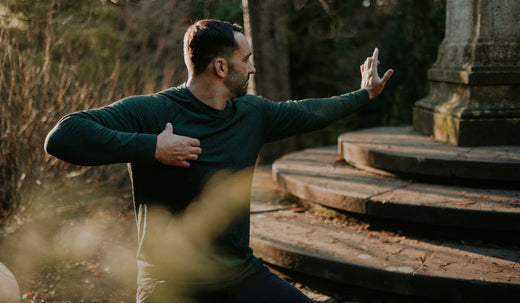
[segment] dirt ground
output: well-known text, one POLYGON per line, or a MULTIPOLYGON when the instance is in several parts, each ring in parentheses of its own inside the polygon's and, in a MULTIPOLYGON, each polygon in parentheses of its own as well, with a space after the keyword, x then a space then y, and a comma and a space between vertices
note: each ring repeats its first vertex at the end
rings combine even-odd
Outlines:
POLYGON ((22 303, 45 302, 135 302, 135 259, 136 243, 135 223, 130 188, 115 189, 73 182, 65 182, 58 187, 42 186, 38 190, 27 196, 30 202, 22 205, 22 213, 12 216, 11 223, 0 231, 0 260, 12 271, 18 282, 22 303))

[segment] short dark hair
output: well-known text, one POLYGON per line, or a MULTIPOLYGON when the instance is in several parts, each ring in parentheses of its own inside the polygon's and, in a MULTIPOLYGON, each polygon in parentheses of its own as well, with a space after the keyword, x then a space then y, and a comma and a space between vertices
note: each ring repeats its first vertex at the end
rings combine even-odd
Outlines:
POLYGON ((196 22, 189 27, 184 36, 184 58, 186 65, 192 67, 196 75, 202 73, 214 57, 220 56, 229 57, 233 51, 239 48, 234 36, 234 32, 238 32, 242 33, 242 29, 239 25, 228 22, 211 19, 204 19, 196 22))

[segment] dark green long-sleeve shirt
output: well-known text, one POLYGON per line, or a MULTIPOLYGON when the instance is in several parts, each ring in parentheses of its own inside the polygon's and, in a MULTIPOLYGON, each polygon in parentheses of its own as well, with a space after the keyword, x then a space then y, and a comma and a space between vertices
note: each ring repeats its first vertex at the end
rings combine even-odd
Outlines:
MULTIPOLYGON (((45 148, 48 153, 68 162, 81 165, 99 165, 130 162, 135 204, 159 204, 169 207, 173 212, 183 210, 200 192, 204 181, 213 173, 222 169, 237 170, 254 166, 262 143, 321 128, 338 119, 347 116, 369 102, 368 91, 362 90, 336 97, 283 102, 272 102, 260 97, 248 95, 228 101, 224 109, 216 110, 197 99, 185 85, 150 95, 128 97, 106 107, 71 114, 60 120, 47 136, 45 148), (199 139, 202 152, 198 160, 192 161, 189 168, 162 165, 154 159, 157 135, 163 131, 167 122, 173 123, 175 134, 199 139)), ((236 226, 236 230, 221 240, 221 244, 236 260, 231 263, 249 263, 252 255, 249 245, 249 218, 236 226)))

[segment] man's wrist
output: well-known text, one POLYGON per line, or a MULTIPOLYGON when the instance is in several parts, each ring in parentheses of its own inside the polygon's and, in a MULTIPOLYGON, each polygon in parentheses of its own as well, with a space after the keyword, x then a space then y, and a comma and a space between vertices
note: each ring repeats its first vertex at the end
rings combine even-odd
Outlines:
POLYGON ((158 136, 153 134, 138 134, 138 138, 136 148, 136 155, 135 153, 136 162, 146 163, 150 163, 155 161, 156 157, 157 139, 158 136))

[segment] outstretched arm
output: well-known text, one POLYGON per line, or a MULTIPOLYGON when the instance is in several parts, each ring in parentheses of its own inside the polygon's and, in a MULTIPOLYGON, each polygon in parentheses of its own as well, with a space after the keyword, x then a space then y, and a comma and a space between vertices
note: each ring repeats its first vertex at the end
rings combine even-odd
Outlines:
POLYGON ((276 140, 290 136, 315 130, 322 128, 337 120, 345 117, 355 112, 370 102, 368 91, 365 88, 354 92, 327 98, 315 98, 296 101, 274 102, 267 100, 263 103, 265 118, 264 124, 265 142, 276 140))
POLYGON ((382 79, 377 74, 378 56, 378 49, 376 48, 372 56, 367 58, 364 64, 360 67, 362 76, 361 89, 357 91, 334 97, 275 103, 273 102, 265 102, 266 107, 265 115, 266 119, 265 126, 265 131, 266 141, 278 139, 321 128, 341 118, 348 116, 367 104, 382 92, 385 85, 388 80, 393 74, 393 70, 386 71, 382 79))
POLYGON ((379 50, 376 47, 371 58, 369 56, 365 61, 360 67, 362 77, 361 86, 362 89, 366 89, 368 91, 370 99, 377 97, 383 90, 386 83, 393 73, 392 69, 387 70, 381 79, 378 74, 377 68, 379 64, 378 57, 379 50))
POLYGON ((129 162, 142 163, 152 163, 156 160, 162 164, 185 167, 189 166, 188 160, 196 160, 199 153, 200 155, 199 140, 174 134, 171 123, 161 132, 169 118, 160 102, 150 100, 150 96, 129 97, 124 102, 118 102, 103 108, 70 114, 62 119, 50 132, 46 138, 45 149, 48 153, 67 162, 80 165, 100 165, 129 162))
POLYGON ((96 110, 73 113, 62 118, 46 137, 44 148, 47 153, 69 163, 88 166, 130 162, 143 163, 153 163, 157 134, 140 132, 129 127, 121 120, 106 118, 113 109, 107 108, 96 110))

